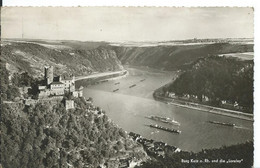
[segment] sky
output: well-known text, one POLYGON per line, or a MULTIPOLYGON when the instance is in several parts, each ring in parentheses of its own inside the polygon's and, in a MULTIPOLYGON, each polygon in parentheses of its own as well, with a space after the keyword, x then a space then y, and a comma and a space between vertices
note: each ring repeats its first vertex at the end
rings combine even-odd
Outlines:
POLYGON ((146 7, 144 8, 138 7, 66 7, 5 7, 2 10, 1 22, 3 38, 18 38, 41 39, 64 40, 97 41, 162 41, 186 39, 197 38, 253 38, 253 23, 254 13, 253 8, 239 7, 241 8, 211 8, 195 8, 157 7, 146 7))

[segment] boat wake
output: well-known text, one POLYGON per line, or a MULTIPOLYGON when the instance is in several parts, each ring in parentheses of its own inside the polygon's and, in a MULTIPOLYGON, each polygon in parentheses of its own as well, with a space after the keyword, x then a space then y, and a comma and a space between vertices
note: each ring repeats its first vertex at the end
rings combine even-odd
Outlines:
POLYGON ((170 117, 165 117, 155 116, 151 115, 153 116, 148 116, 144 117, 155 121, 159 121, 164 123, 169 124, 180 126, 180 123, 174 120, 169 118, 170 117))

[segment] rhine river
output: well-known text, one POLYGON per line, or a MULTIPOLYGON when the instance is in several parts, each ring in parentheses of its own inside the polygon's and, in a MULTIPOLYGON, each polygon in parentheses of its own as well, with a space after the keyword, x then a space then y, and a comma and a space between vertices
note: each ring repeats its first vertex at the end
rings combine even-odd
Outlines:
POLYGON ((253 122, 209 113, 167 104, 154 100, 152 95, 154 90, 169 82, 176 76, 176 72, 166 72, 157 70, 128 68, 129 74, 127 77, 90 86, 84 89, 84 97, 92 97, 94 100, 94 105, 98 106, 107 112, 105 113, 118 125, 128 132, 132 131, 141 135, 147 138, 165 142, 171 145, 178 147, 183 150, 193 151, 196 152, 202 149, 214 148, 218 148, 224 145, 228 146, 239 143, 243 143, 249 140, 253 140, 253 122), (180 127, 151 120, 144 117, 154 115, 172 118, 180 123, 180 127), (181 130, 181 134, 175 134, 151 128, 147 124, 158 124, 167 127, 181 130), (234 123, 238 127, 230 127, 208 123, 209 120, 234 123), (136 84, 136 87, 129 88, 129 86, 133 85, 136 84), (114 92, 112 91, 117 89, 120 89, 118 91, 114 92))

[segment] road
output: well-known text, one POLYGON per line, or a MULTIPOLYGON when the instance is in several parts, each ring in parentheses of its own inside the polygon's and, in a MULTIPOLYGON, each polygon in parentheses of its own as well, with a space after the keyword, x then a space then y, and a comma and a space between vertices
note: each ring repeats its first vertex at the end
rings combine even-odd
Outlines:
POLYGON ((76 81, 84 79, 88 79, 101 77, 113 75, 119 74, 123 74, 128 71, 124 70, 121 70, 121 71, 108 72, 100 73, 93 74, 86 76, 81 76, 75 77, 75 81, 76 81))

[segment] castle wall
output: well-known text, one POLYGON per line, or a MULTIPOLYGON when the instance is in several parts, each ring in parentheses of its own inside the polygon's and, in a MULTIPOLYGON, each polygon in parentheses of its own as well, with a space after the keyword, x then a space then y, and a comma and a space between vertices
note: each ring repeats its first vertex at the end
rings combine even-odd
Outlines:
POLYGON ((53 83, 50 85, 50 89, 51 95, 64 95, 64 84, 62 83, 53 83))
POLYGON ((71 91, 71 92, 75 91, 75 77, 74 76, 70 78, 72 79, 62 79, 61 77, 59 81, 63 83, 64 83, 65 89, 67 91, 71 91))
POLYGON ((49 91, 51 92, 51 95, 55 96, 64 95, 64 90, 62 89, 58 90, 53 90, 49 91))
POLYGON ((64 90, 64 84, 51 84, 50 87, 51 90, 64 90))

